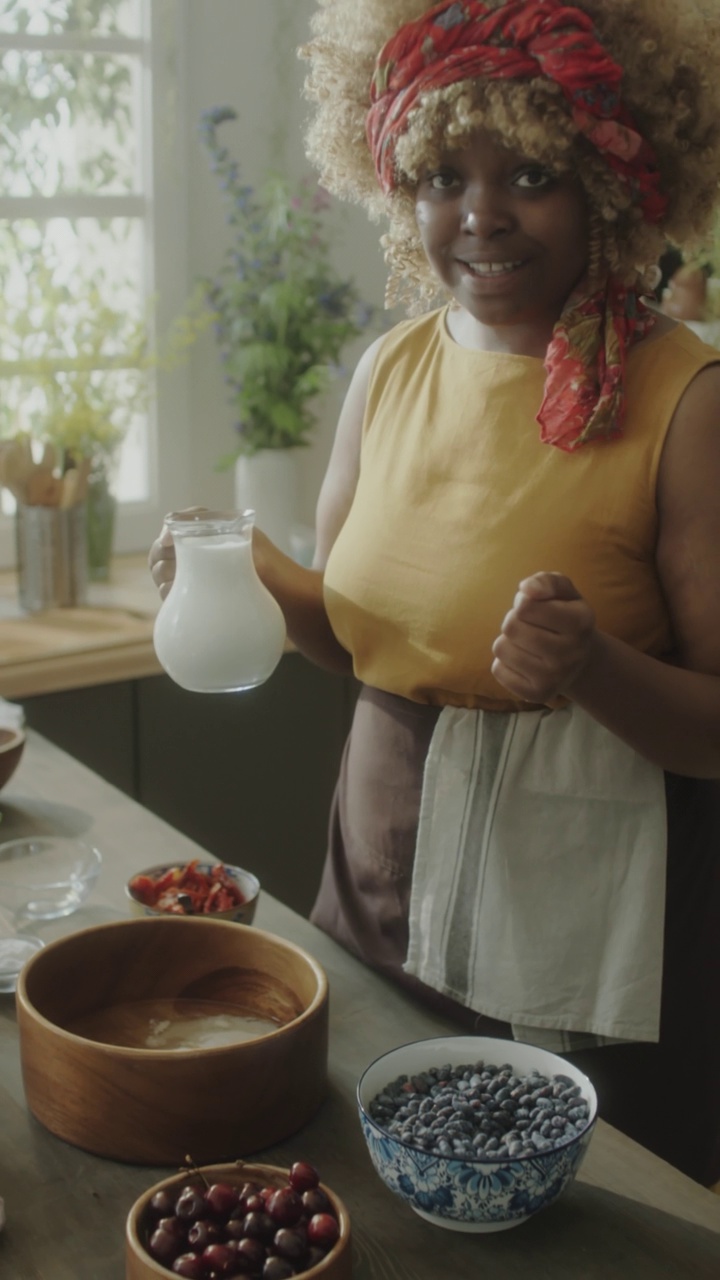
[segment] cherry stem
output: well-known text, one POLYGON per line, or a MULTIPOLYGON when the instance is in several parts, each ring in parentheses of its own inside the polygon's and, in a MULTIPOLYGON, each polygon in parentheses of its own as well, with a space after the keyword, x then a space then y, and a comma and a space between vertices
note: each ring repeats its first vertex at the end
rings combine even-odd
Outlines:
POLYGON ((204 1185, 206 1190, 208 1190, 210 1185, 202 1171, 196 1164, 190 1155, 188 1153, 185 1157, 184 1164, 179 1171, 183 1172, 186 1168, 190 1168, 195 1175, 199 1178, 204 1185))

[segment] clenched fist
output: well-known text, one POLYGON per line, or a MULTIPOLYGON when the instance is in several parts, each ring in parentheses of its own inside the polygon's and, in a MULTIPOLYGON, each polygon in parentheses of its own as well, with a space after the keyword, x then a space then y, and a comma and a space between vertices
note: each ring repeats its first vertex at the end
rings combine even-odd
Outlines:
POLYGON ((559 573, 540 572, 520 582, 511 610, 504 617, 500 634, 493 644, 492 674, 513 696, 532 703, 546 704, 561 696, 572 696, 572 686, 590 661, 598 633, 593 612, 577 591, 570 579, 559 573))

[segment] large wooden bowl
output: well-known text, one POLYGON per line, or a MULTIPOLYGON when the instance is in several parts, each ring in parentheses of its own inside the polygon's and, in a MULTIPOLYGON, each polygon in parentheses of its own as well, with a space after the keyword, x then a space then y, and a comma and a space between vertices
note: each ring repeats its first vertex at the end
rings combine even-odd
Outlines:
POLYGON ((15 728, 4 727, 0 729, 0 790, 9 782, 16 770, 24 750, 26 740, 24 730, 15 728))
POLYGON ((151 918, 117 922, 86 929, 49 944, 27 964, 19 979, 16 997, 23 1078, 28 1105, 36 1118, 58 1137, 95 1154, 139 1164, 179 1166, 189 1153, 196 1162, 236 1159, 287 1138, 308 1121, 322 1102, 327 1084, 328 982, 320 965, 298 946, 252 927, 200 918, 151 918), (177 1050, 127 1047, 91 1039, 68 1029, 80 1019, 101 1014, 109 1026, 130 1001, 216 1001, 231 1010, 284 1024, 255 1038, 219 1047, 177 1050))
MULTIPOLYGON (((157 1183, 146 1191, 131 1208, 126 1222, 126 1280, 166 1280, 172 1273, 153 1259, 144 1246, 151 1216, 149 1208, 150 1201, 155 1193, 161 1190, 175 1191, 194 1179, 186 1172, 157 1183)), ((322 1182, 321 1187, 330 1199, 340 1226, 339 1240, 320 1263, 299 1274, 302 1280, 352 1280, 351 1233, 348 1211, 340 1198, 322 1182)), ((201 1171, 208 1182, 226 1182, 232 1185, 241 1185, 247 1181, 258 1181, 264 1186, 288 1186, 288 1172, 276 1166, 261 1164, 244 1164, 240 1167, 234 1163, 205 1167, 201 1171)))

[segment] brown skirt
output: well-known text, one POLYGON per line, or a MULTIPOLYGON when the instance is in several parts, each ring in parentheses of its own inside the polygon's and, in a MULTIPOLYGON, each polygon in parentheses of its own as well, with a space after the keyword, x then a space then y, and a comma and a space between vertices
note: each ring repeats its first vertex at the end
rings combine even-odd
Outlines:
MULTIPOLYGON (((607 1046, 566 1055, 591 1077, 598 1091, 601 1117, 706 1186, 720 1179, 720 783, 666 775, 668 830, 667 902, 660 1043, 607 1046)), ((330 820, 329 850, 312 920, 321 928, 372 967, 388 975, 427 1005, 456 1022, 459 1029, 511 1038, 510 1026, 476 1014, 402 972, 408 944, 408 913, 424 764, 439 710, 365 687, 360 695, 342 763, 330 820)))

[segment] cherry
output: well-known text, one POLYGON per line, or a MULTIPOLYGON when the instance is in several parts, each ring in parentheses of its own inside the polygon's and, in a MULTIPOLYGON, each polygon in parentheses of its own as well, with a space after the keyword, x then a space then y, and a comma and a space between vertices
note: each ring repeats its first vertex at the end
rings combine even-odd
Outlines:
POLYGON ((239 1191, 237 1202, 230 1214, 230 1218, 243 1220, 247 1213, 252 1211, 259 1212, 264 1212, 265 1206, 265 1201, 257 1184, 253 1182, 246 1182, 239 1191))
POLYGON ((296 1263, 303 1259, 307 1251, 307 1238, 305 1233, 288 1227, 283 1227, 277 1231, 273 1239, 272 1248, 279 1256, 296 1263))
POLYGON ((304 1161, 298 1161, 292 1165, 289 1175, 289 1181, 292 1189, 301 1194, 306 1191, 317 1187, 319 1183, 319 1175, 313 1166, 304 1161))
POLYGON ((267 1201, 266 1210, 276 1225, 282 1227, 290 1227, 299 1221, 303 1213, 303 1203, 300 1197, 291 1187, 274 1190, 267 1201))
POLYGON ((218 1243, 212 1243, 204 1250, 201 1256, 201 1260, 205 1267, 205 1271, 222 1277, 231 1275, 235 1267, 237 1252, 226 1244, 218 1243))
POLYGON ((185 1239, 187 1227, 185 1223, 176 1217, 164 1217, 159 1220, 156 1229, 164 1231, 181 1241, 185 1239))
POLYGON ((303 1209, 306 1217, 310 1218, 316 1214, 327 1213, 332 1213, 332 1207, 329 1198, 323 1190, 318 1187, 307 1191, 303 1193, 302 1198, 303 1209))
POLYGON ((268 1241, 272 1239, 276 1229, 276 1225, 268 1214, 261 1212, 249 1212, 243 1222, 245 1235, 263 1241, 268 1241))
POLYGON ((172 1270, 174 1274, 185 1278, 185 1280, 204 1280, 206 1272, 201 1258, 197 1255, 193 1253, 188 1253, 180 1255, 176 1258, 172 1265, 172 1270))
POLYGON ((205 1216, 207 1212, 207 1207, 203 1195, 194 1187, 189 1187, 182 1191, 176 1203, 175 1210, 177 1217, 188 1220, 196 1220, 205 1216))
POLYGON ((195 1249, 203 1250, 211 1244, 221 1242, 222 1236, 220 1227, 214 1223, 203 1220, 199 1220, 192 1224, 187 1233, 187 1243, 195 1249))
POLYGON ((175 1204, 175 1198, 168 1190, 160 1190, 150 1199, 150 1210, 160 1218, 168 1218, 174 1216, 175 1204))
POLYGON ((152 1257, 161 1264, 170 1264, 177 1256, 181 1245, 177 1235, 162 1229, 155 1229, 149 1239, 148 1249, 152 1257))
POLYGON ((326 1249, 331 1248, 336 1242, 339 1236, 339 1225, 335 1217, 324 1212, 313 1216, 308 1223, 307 1231, 310 1244, 316 1244, 326 1249))
POLYGON ((205 1201, 213 1215, 220 1217, 226 1217, 237 1205, 239 1201, 239 1193, 238 1189, 227 1184, 221 1183, 215 1183, 205 1193, 205 1201))
POLYGON ((265 1197, 259 1192, 250 1195, 245 1199, 246 1213, 258 1212, 261 1213, 265 1212, 266 1202, 265 1197))
POLYGON ((251 1271, 260 1271, 266 1257, 266 1251, 260 1240, 247 1236, 238 1241, 235 1250, 236 1258, 251 1271))
POLYGON ((283 1258, 276 1256, 272 1256, 267 1258, 262 1270, 262 1280, 287 1280, 295 1274, 294 1269, 291 1264, 283 1258))

